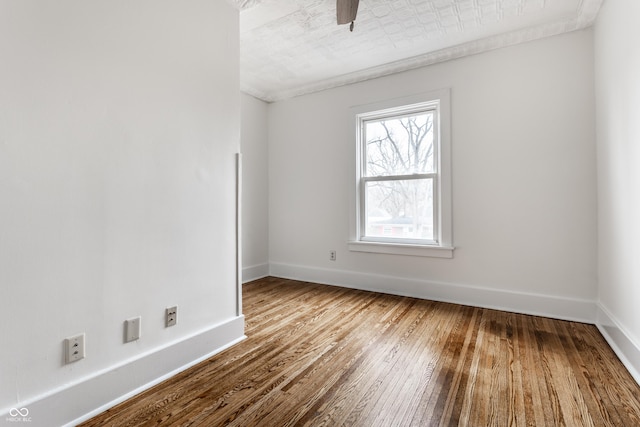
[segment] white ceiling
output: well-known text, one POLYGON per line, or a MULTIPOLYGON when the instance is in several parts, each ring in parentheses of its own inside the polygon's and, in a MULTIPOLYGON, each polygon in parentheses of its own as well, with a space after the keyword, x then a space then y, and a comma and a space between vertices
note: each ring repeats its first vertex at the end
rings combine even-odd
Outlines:
POLYGON ((336 22, 335 0, 229 0, 240 9, 240 68, 241 90, 269 102, 381 76, 472 54, 589 27, 595 19, 603 0, 361 0, 353 33, 349 31, 348 25, 338 26, 336 22))

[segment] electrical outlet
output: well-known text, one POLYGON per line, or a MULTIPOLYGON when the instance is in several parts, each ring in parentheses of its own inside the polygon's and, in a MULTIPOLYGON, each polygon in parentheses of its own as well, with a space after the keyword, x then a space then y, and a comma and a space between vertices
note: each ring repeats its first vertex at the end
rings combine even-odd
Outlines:
POLYGON ((124 341, 129 342, 134 341, 139 339, 141 334, 141 317, 140 316, 125 320, 124 324, 125 334, 124 341))
POLYGON ((177 324, 177 306, 173 306, 173 307, 166 308, 165 313, 165 326, 168 327, 173 326, 177 324))
POLYGON ((85 356, 85 332, 65 339, 65 357, 66 363, 70 363, 75 362, 84 358, 85 356))
POLYGON ((329 253, 330 257, 328 258, 332 261, 335 261, 336 259, 336 252, 335 250, 331 250, 329 253))

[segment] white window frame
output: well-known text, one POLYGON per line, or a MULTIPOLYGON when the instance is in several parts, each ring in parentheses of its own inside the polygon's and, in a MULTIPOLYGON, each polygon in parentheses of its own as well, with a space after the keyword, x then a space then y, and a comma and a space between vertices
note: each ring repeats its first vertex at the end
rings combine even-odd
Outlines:
POLYGON ((348 246, 350 251, 445 258, 452 258, 454 250, 452 228, 451 165, 451 143, 450 92, 448 88, 436 91, 351 108, 354 147, 352 160, 355 182, 351 185, 350 198, 350 233, 348 246), (363 176, 365 162, 362 130, 364 121, 387 115, 391 117, 427 110, 434 110, 435 173, 423 174, 434 180, 434 241, 423 241, 419 240, 377 237, 366 237, 364 231, 364 190, 366 182, 373 179, 363 176))

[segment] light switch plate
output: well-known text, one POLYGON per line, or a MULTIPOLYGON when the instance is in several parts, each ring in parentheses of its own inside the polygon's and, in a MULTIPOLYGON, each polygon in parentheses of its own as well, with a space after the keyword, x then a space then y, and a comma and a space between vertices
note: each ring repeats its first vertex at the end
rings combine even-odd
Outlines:
POLYGON ((141 334, 141 318, 139 315, 138 317, 132 318, 125 320, 125 342, 129 342, 134 341, 139 339, 141 334))

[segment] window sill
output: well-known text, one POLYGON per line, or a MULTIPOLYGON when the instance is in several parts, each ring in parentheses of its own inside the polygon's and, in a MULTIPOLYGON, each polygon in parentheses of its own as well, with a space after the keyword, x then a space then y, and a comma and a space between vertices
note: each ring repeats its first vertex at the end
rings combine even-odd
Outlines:
POLYGON ((434 246, 388 243, 370 242, 356 241, 348 241, 348 248, 350 251, 401 255, 429 257, 444 258, 453 258, 454 247, 434 246))

